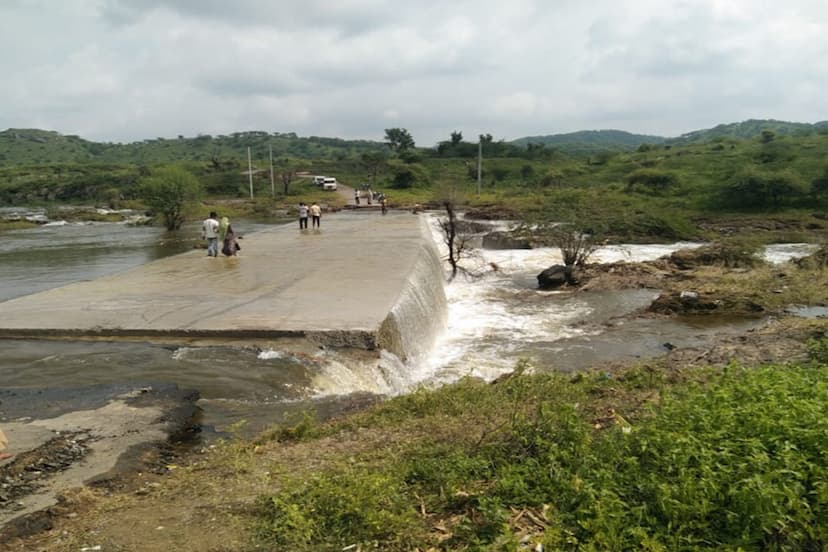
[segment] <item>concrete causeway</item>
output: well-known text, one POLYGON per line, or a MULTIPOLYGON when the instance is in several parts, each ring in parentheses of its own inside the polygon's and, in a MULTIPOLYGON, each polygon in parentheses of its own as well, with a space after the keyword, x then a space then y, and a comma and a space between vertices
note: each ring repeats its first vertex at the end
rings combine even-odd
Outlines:
POLYGON ((384 217, 377 214, 323 214, 321 228, 299 231, 298 222, 243 236, 240 257, 207 258, 205 250, 197 250, 152 262, 122 273, 0 302, 0 338, 156 337, 171 338, 253 338, 306 337, 326 345, 387 349, 405 358, 415 344, 429 340, 428 333, 446 319, 442 267, 425 218, 407 213, 392 213, 384 217), (417 334, 405 335, 412 328, 417 334))

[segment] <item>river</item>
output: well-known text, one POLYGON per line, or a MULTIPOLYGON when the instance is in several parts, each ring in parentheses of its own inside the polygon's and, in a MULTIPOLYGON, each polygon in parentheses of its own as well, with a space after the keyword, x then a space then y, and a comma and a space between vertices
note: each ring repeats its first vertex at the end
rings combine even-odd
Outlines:
MULTIPOLYGON (((0 387, 61 387, 126 381, 169 382, 200 390, 204 426, 222 431, 239 427, 249 435, 270 423, 311 408, 326 417, 373 396, 404 393, 419 385, 441 385, 469 375, 490 380, 513 369, 519 359, 527 359, 537 370, 578 370, 603 359, 638 358, 664 353, 667 341, 676 346, 694 346, 723 331, 742 331, 756 322, 688 319, 673 321, 618 318, 650 303, 658 292, 649 290, 579 294, 537 291, 535 275, 561 258, 554 249, 479 251, 478 266, 499 266, 475 279, 456 278, 446 289, 449 305, 448 327, 428 356, 412 359, 405 365, 390 354, 366 362, 359 355, 320 350, 307 355, 292 354, 273 346, 171 346, 146 343, 0 340, 0 387)), ((64 223, 60 221, 30 229, 4 232, 0 245, 0 301, 79 281, 97 278, 192 249, 199 241, 199 225, 190 223, 177 233, 168 233, 159 228, 111 223, 64 223)), ((598 250, 595 259, 604 261, 653 259, 694 243, 666 245, 613 246, 598 250)), ((776 262, 809 252, 802 243, 769 248, 767 258, 776 262)), ((245 234, 283 221, 236 220, 233 225, 245 234)))

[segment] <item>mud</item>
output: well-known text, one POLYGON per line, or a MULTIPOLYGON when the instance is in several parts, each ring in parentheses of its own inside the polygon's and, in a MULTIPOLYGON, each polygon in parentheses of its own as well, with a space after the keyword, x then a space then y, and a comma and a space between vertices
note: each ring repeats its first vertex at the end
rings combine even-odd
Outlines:
POLYGON ((50 521, 66 492, 85 485, 116 485, 121 478, 139 471, 162 472, 167 459, 170 443, 184 440, 197 431, 195 402, 199 393, 167 384, 121 384, 59 389, 1 389, 2 426, 9 437, 8 451, 14 455, 0 464, 0 541, 50 528, 50 521))

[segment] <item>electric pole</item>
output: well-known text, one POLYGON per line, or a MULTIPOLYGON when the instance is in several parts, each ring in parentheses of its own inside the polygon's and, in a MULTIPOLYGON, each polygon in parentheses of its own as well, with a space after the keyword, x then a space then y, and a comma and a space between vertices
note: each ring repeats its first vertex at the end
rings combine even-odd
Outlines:
POLYGON ((478 156, 477 171, 477 196, 479 197, 481 193, 481 186, 482 164, 482 135, 480 135, 479 140, 478 156))
POLYGON ((272 197, 275 198, 275 190, 274 179, 273 162, 272 149, 272 145, 269 145, 270 165, 270 175, 271 185, 272 197))
POLYGON ((248 157, 248 169, 249 183, 250 193, 250 197, 252 200, 254 196, 253 193, 253 187, 252 168, 251 153, 249 145, 247 149, 248 157))

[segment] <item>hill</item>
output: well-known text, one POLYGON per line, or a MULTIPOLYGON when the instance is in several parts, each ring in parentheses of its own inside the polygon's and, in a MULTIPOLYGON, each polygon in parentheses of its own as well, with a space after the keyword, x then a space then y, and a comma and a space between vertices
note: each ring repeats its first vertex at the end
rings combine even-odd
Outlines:
POLYGON ((758 137, 764 130, 769 130, 780 136, 808 136, 815 133, 823 133, 828 132, 828 121, 817 122, 813 124, 782 121, 771 119, 752 119, 741 122, 721 124, 709 129, 698 130, 686 133, 676 138, 667 139, 667 143, 681 143, 704 142, 726 138, 737 139, 750 139, 758 137))
POLYGON ((255 160, 265 160, 269 155, 269 147, 273 148, 274 158, 285 156, 307 159, 342 159, 357 156, 366 152, 383 151, 388 148, 381 142, 320 137, 299 137, 293 133, 270 133, 262 131, 249 131, 217 136, 203 135, 192 138, 181 136, 174 139, 156 138, 126 144, 92 142, 74 135, 63 135, 57 132, 35 129, 8 129, 0 133, 0 165, 37 165, 59 163, 106 163, 153 164, 188 161, 205 161, 231 159, 246 159, 249 146, 255 160))
POLYGON ((666 138, 658 136, 635 134, 619 130, 588 130, 570 133, 525 137, 512 141, 511 144, 525 147, 529 144, 542 144, 554 147, 570 154, 579 155, 610 151, 633 151, 642 144, 659 144, 664 142, 666 138))

